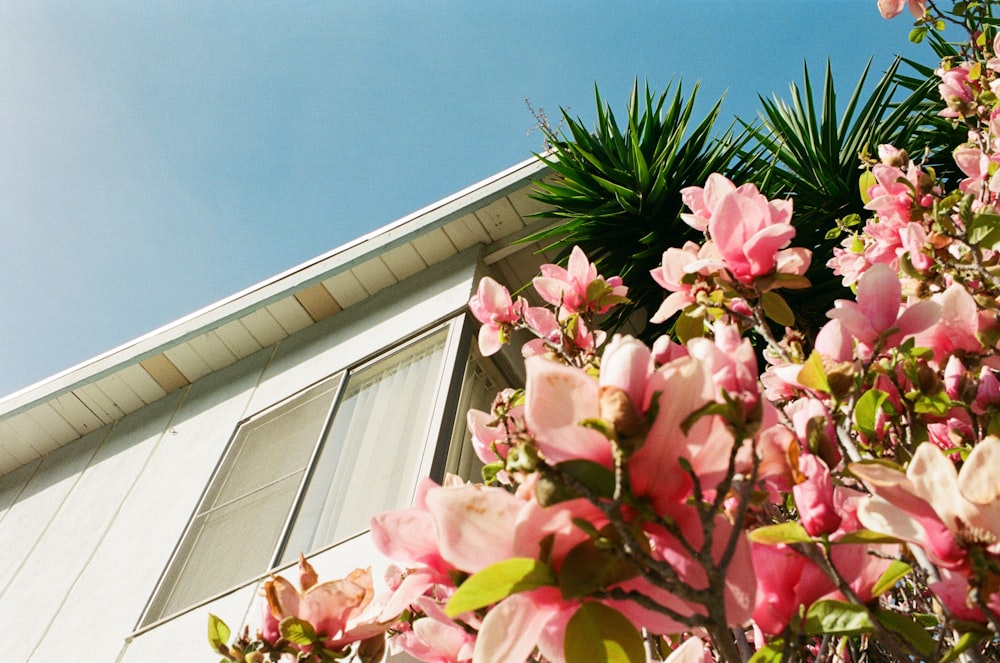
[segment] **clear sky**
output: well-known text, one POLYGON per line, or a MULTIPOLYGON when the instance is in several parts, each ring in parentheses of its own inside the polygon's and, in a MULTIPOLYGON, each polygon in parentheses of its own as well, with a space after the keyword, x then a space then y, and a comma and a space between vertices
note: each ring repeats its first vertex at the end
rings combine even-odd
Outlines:
POLYGON ((926 60, 928 49, 907 43, 910 17, 882 21, 873 0, 667 0, 640 2, 522 0, 324 1, 142 0, 0 0, 0 355, 0 396, 27 386, 344 243, 529 157, 542 144, 524 100, 556 119, 560 106, 591 123, 595 82, 612 107, 623 110, 634 78, 660 91, 671 81, 702 82, 701 97, 706 103, 727 92, 724 117, 756 115, 757 95, 784 94, 808 61, 818 79, 829 56, 845 97, 870 57, 879 73, 897 52, 926 60))

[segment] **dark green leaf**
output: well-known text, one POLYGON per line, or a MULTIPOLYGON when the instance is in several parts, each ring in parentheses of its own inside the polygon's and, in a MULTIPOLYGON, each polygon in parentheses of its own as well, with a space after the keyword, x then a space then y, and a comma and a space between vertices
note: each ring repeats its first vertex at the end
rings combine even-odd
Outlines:
POLYGON ((795 325, 795 316, 788 304, 782 296, 773 291, 768 291, 761 294, 761 302, 765 315, 772 320, 780 325, 788 327, 795 325))
POLYGON ((639 574, 639 570, 632 564, 623 559, 610 548, 600 547, 595 540, 589 539, 574 546, 566 556, 560 569, 558 581, 563 598, 570 599, 582 597, 594 592, 635 577, 639 574))
POLYGON ((875 614, 876 618, 888 629, 898 634, 904 640, 924 656, 930 656, 936 650, 936 639, 922 625, 905 615, 888 610, 876 609, 875 614))

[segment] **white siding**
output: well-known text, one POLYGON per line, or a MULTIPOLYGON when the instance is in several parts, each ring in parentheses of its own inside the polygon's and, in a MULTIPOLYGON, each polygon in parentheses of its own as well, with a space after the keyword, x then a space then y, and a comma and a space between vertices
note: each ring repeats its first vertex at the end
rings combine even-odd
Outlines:
MULTIPOLYGON (((417 273, 356 308, 345 310, 205 377, 0 478, 0 539, 5 547, 0 559, 0 618, 11 634, 4 651, 7 660, 37 663, 84 659, 98 663, 147 663, 214 660, 205 638, 206 615, 213 611, 235 628, 244 621, 256 593, 256 581, 136 634, 140 616, 238 422, 254 412, 283 399, 326 376, 385 348, 403 336, 443 321, 463 309, 471 293, 479 255, 477 248, 417 273)), ((321 556, 324 575, 342 574, 371 558, 367 539, 357 539, 321 556)), ((134 406, 122 396, 139 396, 123 384, 109 382, 82 390, 97 413, 134 406)), ((176 353, 170 358, 191 378, 206 370, 203 357, 176 353)), ((259 312, 274 322, 264 308, 259 312)))

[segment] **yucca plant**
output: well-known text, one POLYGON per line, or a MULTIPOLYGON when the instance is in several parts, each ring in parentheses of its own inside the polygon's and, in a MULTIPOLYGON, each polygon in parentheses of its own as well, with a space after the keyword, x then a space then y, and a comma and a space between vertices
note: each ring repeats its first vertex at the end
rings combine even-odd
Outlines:
MULTIPOLYGON (((946 178, 955 170, 948 153, 924 154, 929 144, 941 145, 941 132, 953 129, 937 117, 936 82, 932 72, 919 71, 903 85, 898 70, 901 61, 897 59, 866 94, 865 86, 871 64, 866 67, 842 111, 838 112, 836 91, 828 62, 821 95, 817 96, 807 66, 804 70, 802 89, 792 83, 790 101, 762 98, 758 123, 744 125, 753 139, 741 156, 745 160, 767 165, 750 172, 751 178, 768 197, 788 197, 794 200, 793 222, 797 229, 796 244, 814 250, 812 266, 807 275, 815 286, 805 293, 789 293, 788 299, 807 327, 813 331, 826 320, 823 313, 830 308, 834 299, 851 295, 825 266, 841 238, 836 231, 839 221, 870 216, 864 207, 859 184, 863 157, 876 154, 878 144, 890 144, 905 149, 918 161, 924 158, 946 178)), ((963 140, 957 135, 954 144, 963 140)))
POLYGON ((546 246, 560 248, 564 257, 575 244, 580 246, 605 275, 621 275, 629 286, 632 303, 611 324, 619 323, 640 308, 649 316, 661 303, 664 294, 648 275, 659 263, 665 249, 698 238, 699 234, 679 219, 683 207, 680 192, 686 186, 702 184, 711 172, 723 172, 735 179, 745 179, 750 164, 737 159, 748 137, 745 131, 736 136, 730 128, 713 136, 721 99, 696 123, 692 120, 698 86, 685 98, 680 85, 656 95, 646 86, 641 94, 637 81, 632 90, 625 121, 622 125, 596 90, 597 120, 593 133, 581 121, 562 112, 565 129, 559 132, 544 124, 540 127, 552 149, 542 156, 557 176, 555 183, 538 183, 537 198, 552 207, 545 215, 560 220, 557 224, 530 237, 525 241, 542 241, 546 246))

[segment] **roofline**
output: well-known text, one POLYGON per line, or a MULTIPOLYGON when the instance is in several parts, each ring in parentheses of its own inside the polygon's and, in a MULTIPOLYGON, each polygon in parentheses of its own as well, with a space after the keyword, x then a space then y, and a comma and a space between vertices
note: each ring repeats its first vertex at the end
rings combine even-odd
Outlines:
POLYGON ((284 298, 364 261, 376 253, 389 250, 407 242, 415 236, 442 226, 466 213, 469 207, 482 205, 503 196, 524 184, 526 180, 539 178, 550 168, 540 158, 532 157, 447 197, 323 254, 99 355, 26 387, 0 399, 0 417, 9 417, 51 399, 178 345, 194 337, 215 329, 253 310, 284 298))

